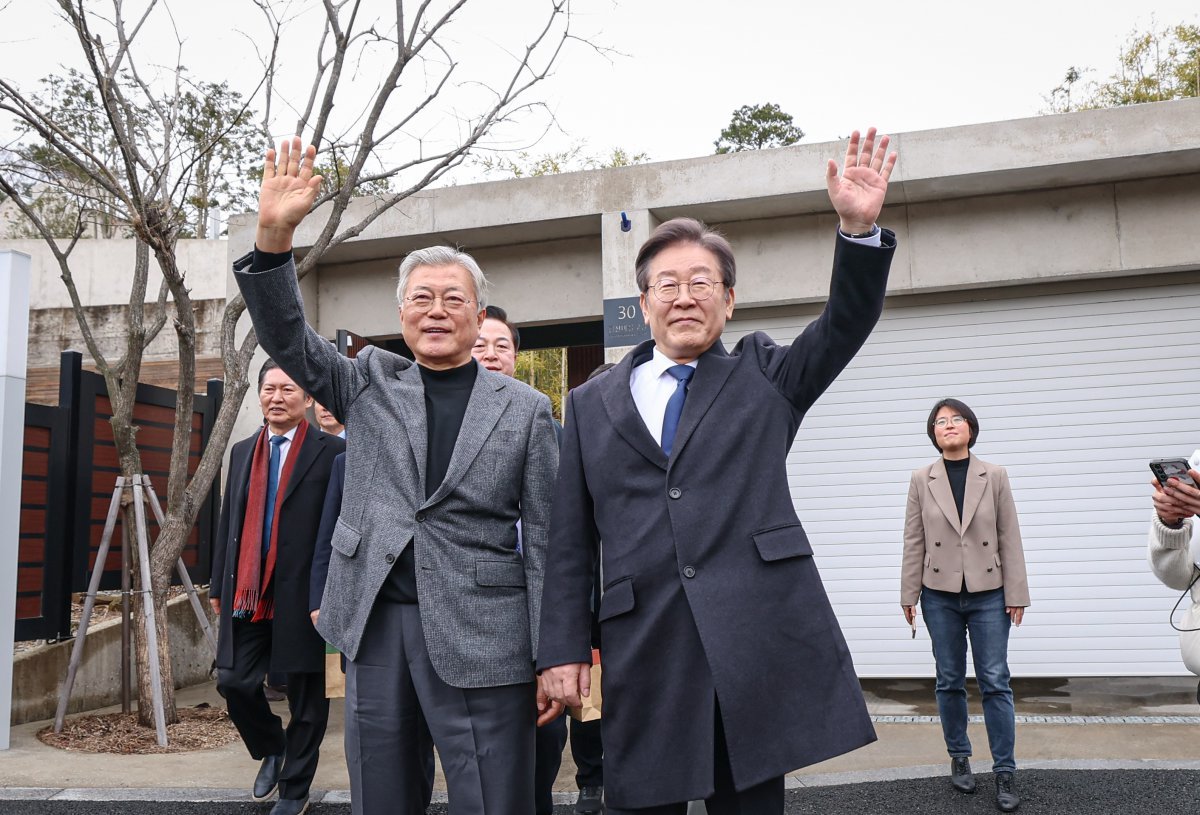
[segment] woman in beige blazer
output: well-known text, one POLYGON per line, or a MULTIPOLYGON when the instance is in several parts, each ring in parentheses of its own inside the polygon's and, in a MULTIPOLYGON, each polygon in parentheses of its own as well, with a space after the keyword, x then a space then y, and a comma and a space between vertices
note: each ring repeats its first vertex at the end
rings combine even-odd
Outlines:
POLYGON ((943 455, 931 464, 913 472, 908 495, 901 583, 901 603, 905 618, 912 626, 918 599, 930 637, 936 666, 936 697, 946 745, 951 759, 951 780, 956 789, 970 794, 976 787, 969 761, 972 751, 967 732, 968 713, 965 688, 967 639, 969 634, 977 681, 982 695, 983 709, 996 782, 996 804, 1001 811, 1014 812, 1020 801, 1013 784, 1015 719, 1007 656, 1010 626, 1021 622, 1024 608, 1029 605, 1028 585, 1018 521, 1006 470, 969 455, 979 433, 979 421, 969 407, 956 399, 943 399, 934 406, 927 420, 927 435, 943 455))

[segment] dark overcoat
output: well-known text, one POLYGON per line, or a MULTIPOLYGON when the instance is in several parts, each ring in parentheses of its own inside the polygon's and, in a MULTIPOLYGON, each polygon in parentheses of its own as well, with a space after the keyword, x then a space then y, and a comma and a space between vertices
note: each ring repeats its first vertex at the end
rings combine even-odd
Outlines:
MULTIPOLYGON (((326 491, 334 458, 346 448, 343 440, 310 427, 298 452, 293 448, 288 455, 298 455, 281 506, 277 538, 278 551, 273 580, 275 605, 272 629, 272 649, 270 667, 271 672, 319 672, 324 670, 324 641, 311 622, 308 605, 311 565, 326 491)), ((218 667, 230 669, 234 666, 231 618, 241 535, 245 515, 252 457, 260 430, 232 447, 219 524, 212 555, 212 596, 222 598, 217 661, 218 667)))
POLYGON ((786 457, 805 413, 861 348, 880 315, 896 237, 885 230, 882 247, 869 247, 838 238, 829 300, 823 312, 790 347, 777 346, 762 332, 746 336, 729 354, 719 341, 700 357, 668 459, 638 414, 630 389, 631 369, 651 357, 653 340, 640 345, 607 373, 575 389, 569 399, 550 531, 538 668, 590 661, 590 598, 596 548, 602 543, 603 596, 600 604, 606 796, 614 807, 638 808, 706 798, 713 792, 715 714, 719 703, 735 786, 740 790, 872 742, 876 738, 845 641, 821 582, 808 539, 794 509, 786 469, 786 457))

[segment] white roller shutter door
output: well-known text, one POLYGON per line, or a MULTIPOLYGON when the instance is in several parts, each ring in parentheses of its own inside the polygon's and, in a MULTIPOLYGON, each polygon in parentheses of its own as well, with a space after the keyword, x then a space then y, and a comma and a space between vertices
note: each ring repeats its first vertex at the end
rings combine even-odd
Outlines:
MULTIPOLYGON (((1151 515, 1148 459, 1189 455, 1200 446, 1200 285, 1188 284, 916 306, 890 306, 861 353, 807 415, 788 459, 788 476, 796 509, 809 534, 825 582, 861 676, 931 676, 932 664, 928 637, 920 620, 915 642, 901 616, 898 593, 903 521, 910 472, 939 455, 923 431, 930 406, 944 395, 962 399, 978 413, 982 430, 973 454, 1008 468, 1019 515, 1028 567, 1032 607, 1010 640, 1010 664, 1016 676, 1164 675, 1185 673, 1167 616, 1177 594, 1160 585, 1149 571, 1145 544, 1151 515)), ((761 329, 781 344, 790 343, 812 316, 731 321, 724 336, 727 349, 746 333, 761 329)))

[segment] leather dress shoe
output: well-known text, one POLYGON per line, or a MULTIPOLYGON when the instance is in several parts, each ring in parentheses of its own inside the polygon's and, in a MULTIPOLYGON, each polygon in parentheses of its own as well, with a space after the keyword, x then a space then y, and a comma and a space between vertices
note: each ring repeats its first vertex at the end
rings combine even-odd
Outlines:
POLYGON ((308 809, 309 799, 306 795, 303 799, 279 799, 271 810, 271 815, 302 815, 308 809))
POLYGON ((1019 808, 1020 798, 1014 788, 1014 773, 1001 771, 995 774, 996 794, 996 807, 1003 812, 1014 812, 1019 808))
POLYGON ((603 786, 585 786, 580 789, 574 810, 577 815, 601 815, 605 812, 603 801, 603 786))
POLYGON ((954 757, 951 763, 951 781, 955 789, 963 793, 974 793, 976 789, 976 782, 967 757, 954 757))
POLYGON ((276 790, 284 759, 284 754, 270 755, 263 759, 253 785, 252 795, 255 801, 261 801, 270 797, 276 790))

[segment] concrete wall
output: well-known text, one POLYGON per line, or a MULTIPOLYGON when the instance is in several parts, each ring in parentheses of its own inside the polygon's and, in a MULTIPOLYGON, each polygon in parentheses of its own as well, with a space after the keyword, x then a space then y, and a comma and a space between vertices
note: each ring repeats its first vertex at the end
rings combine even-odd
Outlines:
MULTIPOLYGON (((60 688, 66 676, 74 639, 16 654, 13 667, 13 702, 11 724, 17 724, 54 718, 60 688)), ((77 672, 68 712, 77 713, 120 703, 121 626, 119 618, 90 627, 84 649, 83 660, 77 672)), ((206 681, 214 655, 186 596, 180 596, 169 602, 170 645, 176 687, 184 687, 206 681)), ((199 590, 202 606, 208 611, 207 590, 199 590)), ((136 653, 134 659, 134 680, 136 684, 136 653)), ((217 626, 210 612, 210 625, 217 626)))

